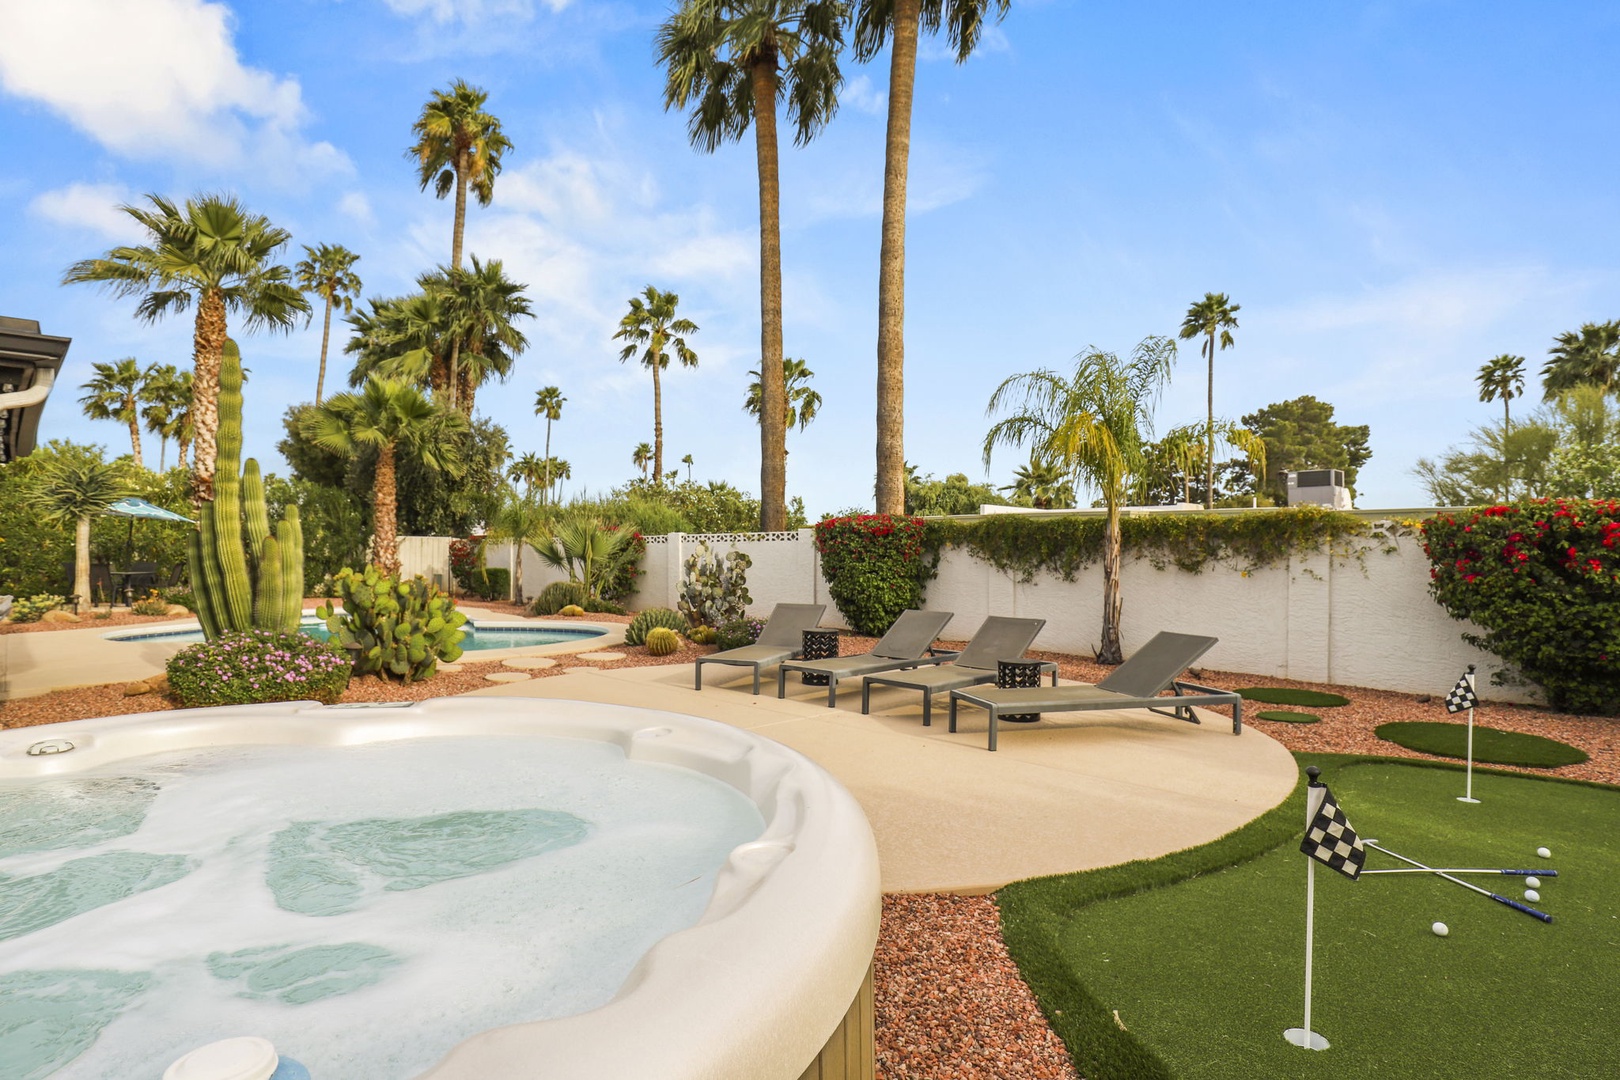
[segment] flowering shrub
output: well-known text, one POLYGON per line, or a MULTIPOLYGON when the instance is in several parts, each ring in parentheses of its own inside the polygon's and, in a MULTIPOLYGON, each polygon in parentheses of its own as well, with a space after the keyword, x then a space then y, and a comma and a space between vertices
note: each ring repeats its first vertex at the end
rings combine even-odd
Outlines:
POLYGON ((26 623, 40 621, 46 613, 63 605, 67 601, 63 596, 52 594, 38 594, 27 598, 18 598, 14 601, 10 614, 11 621, 15 623, 26 623))
POLYGON ((335 704, 347 686, 352 662, 341 649, 301 634, 252 630, 223 635, 215 640, 191 646, 175 654, 167 663, 171 691, 187 707, 309 700, 335 704))
POLYGON ((1519 676, 1540 686, 1553 706, 1567 711, 1620 715, 1620 501, 1535 500, 1487 507, 1462 517, 1442 515, 1423 523, 1424 548, 1431 561, 1431 592, 1453 618, 1472 621, 1486 633, 1464 633, 1464 639, 1503 658, 1519 676))
POLYGON ((765 624, 762 620, 745 618, 726 621, 716 628, 714 643, 722 650, 746 647, 757 642, 765 624))
MULTIPOLYGON (((482 540, 477 540, 456 538, 451 540, 449 546, 450 567, 453 579, 463 590, 472 591, 475 573, 482 565, 482 540)), ((330 591, 325 595, 334 595, 330 591)))
POLYGON ((133 614, 145 616, 162 616, 167 614, 169 605, 168 601, 160 594, 159 589, 149 589, 146 596, 133 601, 131 605, 131 610, 133 614))
POLYGON ((830 596, 852 628, 863 635, 882 636, 903 611, 922 605, 926 582, 934 576, 938 560, 937 550, 932 556, 925 552, 923 519, 916 517, 896 517, 888 515, 861 515, 824 520, 816 528, 816 543, 830 596))

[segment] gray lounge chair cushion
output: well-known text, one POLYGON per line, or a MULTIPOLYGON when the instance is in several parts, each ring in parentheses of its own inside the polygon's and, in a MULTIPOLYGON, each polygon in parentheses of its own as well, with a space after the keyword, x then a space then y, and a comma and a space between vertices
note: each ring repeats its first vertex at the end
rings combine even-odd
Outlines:
POLYGON ((1134 698, 1146 698, 1156 696, 1168 688, 1195 661, 1217 643, 1218 638, 1170 632, 1160 632, 1107 677, 1095 684, 1099 689, 1134 698))
POLYGON ((891 659, 908 660, 922 658, 953 617, 953 613, 936 611, 911 609, 902 612, 895 622, 870 652, 871 656, 891 659))
POLYGON ((991 616, 986 618, 954 662, 954 666, 987 670, 994 674, 999 660, 1020 658, 1034 641, 1046 620, 1040 619, 991 616))
MULTIPOLYGON (((823 604, 800 604, 778 603, 774 608, 755 645, 760 646, 784 646, 797 653, 802 646, 802 635, 804 630, 815 628, 821 620, 827 607, 823 604)), ((723 656, 727 653, 720 653, 713 656, 723 656)))
POLYGON ((699 663, 722 663, 752 666, 773 664, 789 658, 798 651, 798 647, 792 647, 755 644, 708 655, 700 658, 699 663))

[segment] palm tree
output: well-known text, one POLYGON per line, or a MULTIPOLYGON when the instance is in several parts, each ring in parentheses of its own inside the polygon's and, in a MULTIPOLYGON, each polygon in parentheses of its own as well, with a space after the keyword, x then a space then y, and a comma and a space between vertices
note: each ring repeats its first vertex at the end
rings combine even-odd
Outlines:
POLYGON ((986 410, 991 416, 1006 406, 1012 413, 991 426, 982 446, 987 469, 996 445, 1028 446, 1033 454, 1058 466, 1076 481, 1084 481, 1098 491, 1106 509, 1105 544, 1103 556, 1104 608, 1099 663, 1122 663, 1120 574, 1121 560, 1120 507, 1125 503, 1133 478, 1141 472, 1145 462, 1144 450, 1150 438, 1153 406, 1169 377, 1176 353, 1174 342, 1164 337, 1146 337, 1126 360, 1093 348, 1079 355, 1071 379, 1045 369, 1009 377, 997 387, 986 410))
POLYGON ((127 424, 131 439, 133 462, 137 468, 144 468, 140 435, 140 407, 155 369, 155 364, 142 370, 133 356, 111 363, 93 363, 93 377, 82 386, 88 392, 79 399, 85 415, 92 420, 114 420, 127 424))
POLYGON ((688 483, 692 483, 692 471, 694 463, 693 454, 687 453, 680 461, 688 467, 688 483))
POLYGON ((359 296, 362 287, 361 280, 351 269, 360 256, 339 245, 321 244, 318 248, 304 247, 307 257, 294 266, 297 286, 305 292, 319 295, 325 302, 322 342, 315 403, 320 405, 323 393, 332 313, 334 306, 340 307, 346 315, 353 312, 353 300, 359 296))
POLYGON ((509 279, 499 258, 482 263, 474 254, 470 271, 457 266, 420 279, 425 291, 437 291, 452 335, 448 376, 450 406, 471 417, 476 389, 493 374, 504 381, 509 375, 516 357, 527 348, 527 339, 514 325, 516 319, 532 317, 530 301, 523 295, 527 285, 509 279), (465 354, 467 370, 462 370, 461 360, 465 354))
POLYGON ((1620 390, 1620 320, 1597 324, 1584 324, 1579 331, 1566 332, 1558 336, 1549 352, 1551 358, 1542 369, 1545 396, 1550 399, 1563 391, 1579 385, 1594 385, 1606 392, 1620 390))
POLYGON ((381 572, 392 575, 401 569, 398 550, 396 465, 398 453, 405 452, 428 467, 454 473, 458 467, 456 461, 441 451, 455 445, 453 438, 468 428, 462 416, 433 404, 414 387, 400 380, 372 377, 361 392, 335 395, 322 405, 307 408, 301 420, 305 436, 322 449, 352 458, 368 447, 377 453, 373 494, 373 560, 381 572))
MULTIPOLYGON (((785 424, 787 429, 797 428, 802 432, 807 425, 814 420, 823 401, 820 395, 808 385, 814 374, 801 359, 788 358, 783 360, 784 394, 786 403, 785 424)), ((749 384, 744 404, 744 410, 758 418, 763 391, 759 371, 751 370, 747 373, 753 377, 749 384)))
POLYGON ((568 573, 569 580, 584 585, 591 597, 598 597, 601 584, 616 567, 617 558, 622 554, 634 535, 633 530, 612 528, 591 517, 571 517, 558 522, 535 546, 538 555, 550 565, 568 573))
POLYGON ((761 350, 765 401, 773 404, 761 413, 761 529, 776 532, 786 527, 785 460, 785 394, 777 374, 783 358, 777 101, 785 95, 797 145, 806 145, 835 114, 842 77, 836 62, 850 8, 847 0, 687 0, 660 27, 657 38, 659 61, 666 69, 665 109, 692 106, 688 127, 691 144, 708 153, 744 136, 751 124, 754 130, 760 206, 760 276, 761 350))
POLYGON ((556 500, 556 489, 560 488, 561 484, 571 478, 571 465, 566 459, 549 457, 545 459, 544 467, 548 480, 547 497, 555 506, 556 500))
POLYGON ((1132 498, 1147 503, 1166 487, 1181 487, 1183 502, 1192 502, 1192 486, 1199 472, 1209 473, 1205 462, 1208 451, 1207 433, 1213 429, 1216 446, 1245 455, 1250 471, 1258 482, 1264 482, 1266 467, 1265 442, 1254 432, 1225 419, 1217 419, 1212 423, 1179 425, 1166 432, 1162 438, 1144 447, 1145 465, 1132 486, 1132 498))
POLYGON ((1014 472, 1014 483, 997 489, 1011 493, 1013 497, 1027 500, 1032 507, 1039 509, 1070 509, 1074 503, 1073 485, 1065 477, 1063 469, 1055 463, 1044 461, 1032 453, 1028 463, 1017 467, 1014 472))
MULTIPOLYGON (((370 299, 369 308, 347 317, 353 332, 343 351, 356 357, 348 379, 351 388, 359 389, 372 376, 401 379, 448 401, 448 351, 451 328, 448 313, 439 292, 425 290, 408 296, 370 299)), ((434 277, 423 275, 418 282, 434 277)))
POLYGON ((547 461, 529 451, 513 461, 509 466, 507 472, 508 478, 515 482, 522 482, 525 486, 525 495, 531 495, 544 478, 547 461))
POLYGON ((60 458, 49 461, 38 473, 28 496, 31 505, 45 521, 64 527, 72 525, 76 539, 73 588, 79 612, 83 612, 90 605, 90 520, 129 492, 123 471, 116 463, 60 458))
POLYGON ((218 422, 217 400, 220 359, 228 331, 227 313, 243 313, 245 329, 291 330, 299 315, 309 316, 311 307, 290 281, 289 270, 273 261, 290 236, 261 215, 250 214, 235 197, 211 194, 187 200, 183 211, 168 199, 148 194, 151 209, 126 205, 120 207, 148 232, 148 244, 113 248, 100 258, 75 262, 64 274, 63 283, 97 283, 119 296, 141 296, 135 315, 152 323, 171 313, 182 312, 195 303, 193 404, 190 411, 195 433, 193 497, 199 501, 212 499, 218 422))
POLYGON ((876 509, 877 513, 903 514, 905 498, 904 419, 903 409, 905 222, 911 122, 918 42, 921 32, 936 33, 944 26, 958 63, 965 62, 980 41, 987 17, 1005 18, 1011 0, 861 0, 855 16, 855 54, 863 62, 871 60, 892 37, 879 272, 877 375, 876 509))
POLYGON ((549 514, 542 501, 536 499, 531 491, 521 495, 508 488, 502 494, 501 500, 489 523, 488 537, 497 540, 510 540, 514 542, 512 580, 514 601, 520 605, 525 602, 523 587, 523 554, 525 546, 541 547, 550 538, 547 529, 549 514))
MULTIPOLYGON (((485 111, 488 93, 459 79, 446 91, 433 91, 412 128, 418 140, 406 153, 417 162, 420 187, 424 191, 432 182, 437 199, 455 193, 451 269, 461 269, 468 188, 472 189, 480 204, 487 207, 492 202, 494 178, 501 171, 503 154, 512 148, 497 118, 485 111)), ((451 368, 453 375, 458 369, 459 340, 451 342, 451 368)))
POLYGON ((1235 316, 1241 305, 1232 304, 1226 294, 1206 293, 1204 298, 1190 306, 1179 333, 1180 339, 1189 340, 1205 334, 1206 340, 1201 350, 1208 360, 1207 401, 1207 422, 1205 456, 1206 481, 1205 509, 1213 508, 1213 477, 1215 430, 1213 407, 1213 379, 1217 334, 1221 351, 1233 347, 1234 341, 1230 331, 1238 326, 1235 316))
MULTIPOLYGON (((538 417, 544 417, 546 421, 545 459, 549 464, 550 458, 549 448, 552 422, 560 420, 562 408, 567 399, 561 395, 560 388, 555 386, 548 386, 537 391, 534 406, 534 414, 538 417)), ((545 489, 549 492, 551 484, 549 474, 545 479, 545 489)))
POLYGON ((165 469, 167 440, 173 438, 177 444, 177 467, 185 470, 188 447, 193 436, 190 414, 193 378, 192 372, 181 372, 172 365, 154 365, 148 369, 144 394, 146 401, 141 412, 147 431, 160 438, 160 472, 165 469))
MULTIPOLYGON (((1499 399, 1504 403, 1504 451, 1507 438, 1511 431, 1510 400, 1523 394, 1525 358, 1510 354, 1502 354, 1482 365, 1476 378, 1479 388, 1479 401, 1486 403, 1499 399)), ((1504 459, 1504 485, 1499 497, 1504 501, 1511 496, 1512 483, 1504 459)))
POLYGON ((653 449, 650 444, 643 442, 637 445, 632 455, 632 464, 641 470, 644 481, 647 477, 648 470, 653 460, 653 449))
POLYGON ((654 442, 653 475, 655 484, 663 484, 663 439, 660 372, 669 365, 670 353, 674 353, 684 367, 697 367, 699 356, 687 345, 685 337, 698 331, 699 327, 688 319, 675 317, 679 296, 672 292, 661 292, 649 284, 641 297, 630 297, 628 312, 622 319, 613 337, 627 341, 618 358, 624 362, 636 357, 639 349, 641 364, 652 371, 654 394, 654 442))

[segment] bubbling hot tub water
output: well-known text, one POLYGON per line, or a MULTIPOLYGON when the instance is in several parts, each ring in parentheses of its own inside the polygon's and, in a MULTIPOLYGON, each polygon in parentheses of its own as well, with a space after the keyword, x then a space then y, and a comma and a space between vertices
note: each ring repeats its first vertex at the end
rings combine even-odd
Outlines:
MULTIPOLYGON (((0 1075, 13 1080, 106 1080, 151 1077, 192 1047, 236 1034, 264 1036, 322 1080, 401 1080, 423 1074, 458 1046, 491 1029, 544 1034, 545 1022, 587 1015, 633 993, 648 978, 659 941, 741 912, 796 846, 783 830, 806 810, 798 799, 759 799, 773 788, 762 741, 684 717, 671 726, 640 726, 668 715, 587 704, 479 701, 483 722, 441 723, 415 735, 424 711, 445 718, 444 701, 392 712, 285 707, 154 714, 152 724, 182 730, 142 740, 133 717, 60 727, 74 750, 29 763, 49 775, 19 779, 16 751, 0 754, 0 1075), (514 733, 512 711, 550 720, 514 733), (256 745, 240 736, 250 730, 290 745, 256 745), (304 731, 312 716, 327 720, 327 730, 304 731)), ((502 1076, 483 1065, 459 1075, 502 1076)))

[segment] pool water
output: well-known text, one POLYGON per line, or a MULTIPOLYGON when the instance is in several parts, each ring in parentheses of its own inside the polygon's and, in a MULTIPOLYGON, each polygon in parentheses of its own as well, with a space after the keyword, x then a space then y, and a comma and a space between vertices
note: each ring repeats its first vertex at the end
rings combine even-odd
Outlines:
MULTIPOLYGON (((465 635, 459 646, 465 651, 472 651, 528 647, 582 641, 602 636, 605 631, 595 628, 568 628, 490 623, 479 625, 469 622, 463 628, 465 635)), ((123 642, 144 642, 157 641, 183 643, 198 643, 205 640, 201 629, 110 635, 111 640, 123 642)), ((332 637, 321 620, 307 618, 300 624, 300 632, 317 640, 328 641, 332 637)))
POLYGON ((730 850, 759 836, 765 824, 755 804, 729 785, 690 769, 628 760, 612 742, 544 736, 430 737, 355 746, 228 746, 155 754, 69 776, 0 782, 0 1075, 10 1080, 118 1080, 158 1076, 181 1053, 226 1034, 259 1034, 320 1078, 394 1080, 419 1074, 473 1033, 524 1021, 571 1016, 608 1003, 650 946, 701 918, 730 850))

